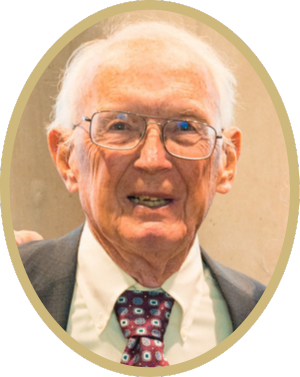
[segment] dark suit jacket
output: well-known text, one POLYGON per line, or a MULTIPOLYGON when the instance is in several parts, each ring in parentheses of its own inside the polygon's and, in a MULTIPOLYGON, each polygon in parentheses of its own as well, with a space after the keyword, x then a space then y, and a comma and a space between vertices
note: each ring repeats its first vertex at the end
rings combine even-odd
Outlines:
MULTIPOLYGON (((69 312, 74 288, 77 264, 77 258, 78 248, 82 227, 81 227, 58 239, 31 242, 21 245, 19 248, 21 257, 26 271, 34 289, 42 302, 49 312, 62 328, 66 330, 69 312)), ((202 249, 202 258, 204 263, 208 266, 222 293, 227 304, 234 330, 245 320, 257 303, 264 291, 265 287, 260 283, 250 278, 243 274, 228 268, 214 261, 202 249)))

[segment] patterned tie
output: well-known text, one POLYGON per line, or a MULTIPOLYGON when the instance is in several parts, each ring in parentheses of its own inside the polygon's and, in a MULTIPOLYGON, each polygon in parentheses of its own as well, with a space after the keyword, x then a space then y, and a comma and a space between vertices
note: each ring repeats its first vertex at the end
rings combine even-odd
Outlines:
POLYGON ((127 345, 121 359, 122 364, 140 367, 155 367, 168 366, 169 364, 164 355, 164 349, 163 338, 168 324, 171 311, 175 300, 165 292, 147 291, 134 291, 126 290, 119 298, 115 306, 115 310, 121 329, 128 340, 127 345))

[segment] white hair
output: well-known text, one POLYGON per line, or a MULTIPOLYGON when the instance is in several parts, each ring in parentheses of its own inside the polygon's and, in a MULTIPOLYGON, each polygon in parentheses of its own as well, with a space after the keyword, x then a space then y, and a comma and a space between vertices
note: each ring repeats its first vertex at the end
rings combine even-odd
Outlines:
MULTIPOLYGON (((204 69, 208 72, 213 81, 219 97, 218 102, 219 118, 221 127, 226 129, 233 121, 233 110, 235 102, 235 94, 236 80, 230 69, 226 65, 223 60, 211 46, 198 36, 189 31, 179 28, 168 23, 155 21, 146 21, 124 26, 115 30, 103 39, 97 39, 84 44, 74 51, 68 61, 60 83, 60 91, 57 97, 53 110, 51 123, 48 127, 48 131, 57 127, 71 128, 80 121, 82 116, 87 114, 82 114, 83 99, 88 93, 102 63, 106 65, 105 56, 114 52, 109 48, 113 43, 121 41, 123 46, 131 41, 140 39, 152 41, 162 41, 167 47, 169 43, 179 49, 183 45, 193 52, 193 57, 199 59, 204 69)), ((186 59, 191 60, 192 55, 188 55, 186 59)), ((139 51, 132 51, 133 55, 139 51)))

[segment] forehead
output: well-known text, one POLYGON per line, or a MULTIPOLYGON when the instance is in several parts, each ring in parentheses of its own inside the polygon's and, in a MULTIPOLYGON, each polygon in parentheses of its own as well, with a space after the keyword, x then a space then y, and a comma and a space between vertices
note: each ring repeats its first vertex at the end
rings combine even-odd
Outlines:
MULTIPOLYGON (((190 106, 192 102, 202 107, 216 108, 218 101, 217 91, 210 73, 201 60, 193 51, 182 43, 174 43, 177 41, 167 41, 156 39, 151 40, 139 38, 113 42, 107 49, 91 84, 86 99, 93 102, 94 110, 102 109, 117 105, 129 103, 133 100, 141 105, 148 105, 152 115, 156 107, 164 107, 171 102, 175 107, 181 102, 182 111, 190 106)), ((127 110, 138 110, 126 107, 127 110)))

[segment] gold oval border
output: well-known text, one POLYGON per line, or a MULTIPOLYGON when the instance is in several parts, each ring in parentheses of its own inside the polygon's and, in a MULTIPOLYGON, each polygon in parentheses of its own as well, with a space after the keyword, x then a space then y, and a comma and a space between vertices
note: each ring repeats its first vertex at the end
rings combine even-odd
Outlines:
POLYGON ((263 296, 252 312, 237 330, 216 347, 204 354, 192 360, 175 365, 159 369, 159 375, 164 376, 184 372, 205 364, 221 354, 234 344, 248 331, 265 309, 276 290, 285 270, 290 254, 294 240, 297 223, 298 213, 299 187, 299 176, 297 156, 294 138, 286 110, 279 94, 273 82, 268 73, 256 56, 242 40, 224 25, 210 16, 196 9, 183 5, 167 2, 161 2, 146 0, 120 4, 100 11, 88 17, 76 25, 62 36, 47 52, 39 62, 28 79, 17 101, 8 129, 4 146, 1 169, 1 180, 2 214, 3 224, 7 243, 15 270, 22 286, 30 301, 40 316, 51 330, 68 346, 80 355, 95 364, 115 372, 137 376, 157 376, 157 370, 125 366, 97 355, 75 341, 60 327, 45 308, 32 287, 22 264, 14 238, 10 208, 10 167, 14 142, 18 126, 23 112, 29 97, 39 78, 55 56, 74 38, 89 27, 102 20, 115 15, 131 11, 144 10, 163 10, 188 16, 205 24, 217 31, 232 43, 244 56, 253 67, 265 86, 274 105, 281 124, 287 149, 290 178, 290 202, 287 229, 281 253, 275 270, 263 296))

